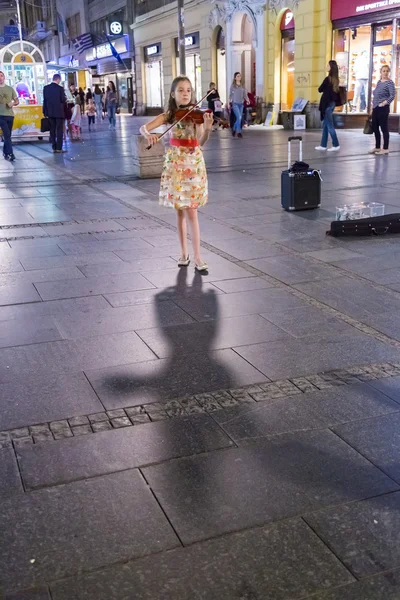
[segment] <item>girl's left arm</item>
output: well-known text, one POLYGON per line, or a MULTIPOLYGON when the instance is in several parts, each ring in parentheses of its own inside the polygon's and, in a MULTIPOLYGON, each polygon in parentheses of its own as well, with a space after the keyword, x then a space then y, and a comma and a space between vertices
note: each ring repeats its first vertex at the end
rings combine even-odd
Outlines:
POLYGON ((207 141, 208 141, 210 133, 211 132, 214 118, 214 114, 205 112, 204 115, 204 123, 198 127, 198 139, 200 146, 204 146, 207 141))

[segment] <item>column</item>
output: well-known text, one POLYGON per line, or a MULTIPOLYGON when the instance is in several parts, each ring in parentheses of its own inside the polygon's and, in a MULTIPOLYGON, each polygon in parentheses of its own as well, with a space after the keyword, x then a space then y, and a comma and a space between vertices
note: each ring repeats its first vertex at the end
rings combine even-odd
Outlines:
POLYGON ((265 48, 265 11, 260 12, 262 14, 256 14, 256 37, 257 41, 256 52, 256 96, 262 98, 264 101, 265 95, 265 55, 266 55, 265 48))

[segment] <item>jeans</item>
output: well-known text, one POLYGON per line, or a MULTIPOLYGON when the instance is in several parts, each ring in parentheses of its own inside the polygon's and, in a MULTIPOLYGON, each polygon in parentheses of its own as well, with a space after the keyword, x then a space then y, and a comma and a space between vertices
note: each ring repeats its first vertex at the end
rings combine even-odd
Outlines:
POLYGON ((389 149, 389 139, 388 120, 390 109, 389 105, 382 107, 374 107, 372 114, 372 127, 375 135, 376 145, 376 149, 380 149, 381 139, 380 128, 382 132, 384 144, 383 149, 389 149))
POLYGON ((3 134, 4 141, 3 152, 4 156, 8 156, 13 154, 12 142, 11 141, 11 136, 14 119, 14 116, 0 116, 0 126, 2 130, 3 134))
POLYGON ((233 127, 233 131, 237 133, 241 133, 242 128, 242 124, 243 108, 244 108, 243 103, 233 103, 232 108, 233 106, 233 111, 236 119, 233 127))
POLYGON ((96 109, 96 113, 98 118, 100 119, 102 117, 103 107, 101 100, 100 102, 95 102, 96 109))
POLYGON ((91 124, 95 125, 95 115, 88 115, 88 120, 89 130, 91 125, 91 124))
POLYGON ((368 84, 368 79, 356 79, 355 90, 353 106, 357 108, 358 102, 360 102, 359 110, 363 112, 366 108, 366 103, 368 84))
POLYGON ((333 117, 333 112, 335 108, 335 103, 333 102, 326 108, 323 123, 321 147, 327 148, 328 138, 329 133, 332 139, 332 144, 334 147, 338 147, 339 143, 334 126, 333 117))
POLYGON ((109 121, 111 125, 115 128, 116 124, 116 117, 115 119, 116 112, 116 108, 115 104, 113 105, 109 105, 107 110, 108 114, 109 121))

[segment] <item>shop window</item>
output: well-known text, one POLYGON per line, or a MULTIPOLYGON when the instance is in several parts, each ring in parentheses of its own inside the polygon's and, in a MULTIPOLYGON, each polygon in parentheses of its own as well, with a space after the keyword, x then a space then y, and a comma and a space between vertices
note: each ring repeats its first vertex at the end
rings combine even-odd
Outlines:
POLYGON ((350 33, 348 29, 334 30, 333 49, 333 56, 338 65, 339 71, 339 85, 348 89, 349 63, 350 33))
POLYGON ((364 113, 368 111, 370 75, 370 63, 371 25, 366 25, 353 28, 350 31, 350 56, 348 88, 349 102, 348 108, 353 112, 364 113))
POLYGON ((219 26, 219 29, 216 41, 217 63, 217 86, 220 97, 222 102, 225 103, 227 99, 226 88, 226 57, 225 38, 225 34, 223 28, 219 26))
POLYGON ((295 65, 294 61, 295 57, 295 40, 288 38, 282 38, 282 60, 281 83, 281 110, 290 110, 293 104, 294 98, 294 77, 295 65))
POLYGON ((163 105, 163 76, 162 61, 160 60, 146 63, 146 84, 147 106, 153 108, 161 108, 163 105))
POLYGON ((392 24, 387 24, 385 25, 378 25, 375 27, 374 36, 374 44, 381 42, 386 42, 391 44, 392 42, 393 30, 392 24))

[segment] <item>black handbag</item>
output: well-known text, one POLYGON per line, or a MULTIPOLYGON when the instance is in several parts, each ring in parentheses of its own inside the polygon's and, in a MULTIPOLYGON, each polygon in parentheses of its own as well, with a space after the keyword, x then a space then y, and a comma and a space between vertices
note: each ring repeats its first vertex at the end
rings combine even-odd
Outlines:
POLYGON ((50 122, 48 118, 46 117, 45 117, 41 119, 41 127, 40 129, 41 133, 49 132, 50 130, 50 122))
POLYGON ((369 135, 373 134, 373 130, 371 117, 370 119, 369 117, 366 121, 363 132, 364 134, 369 135))

